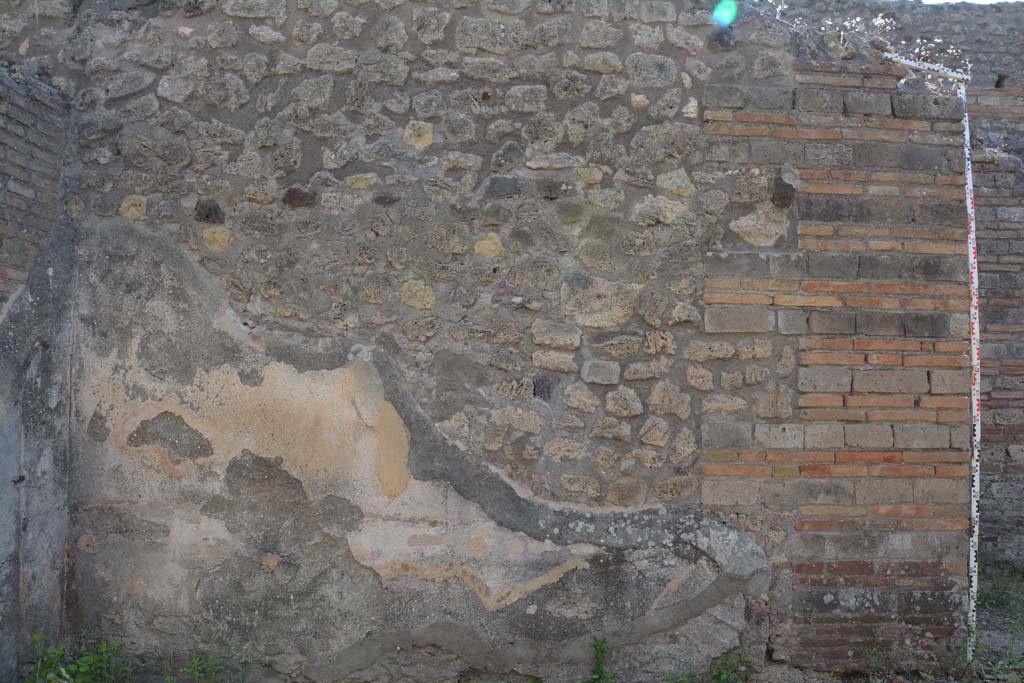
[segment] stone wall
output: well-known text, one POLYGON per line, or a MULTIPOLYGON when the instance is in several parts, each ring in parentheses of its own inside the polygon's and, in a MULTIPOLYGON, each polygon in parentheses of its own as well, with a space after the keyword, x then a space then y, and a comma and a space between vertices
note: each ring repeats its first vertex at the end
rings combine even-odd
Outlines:
POLYGON ((702 7, 652 0, 490 0, 484 3, 340 3, 336 0, 201 0, 147 6, 46 2, 5 15, 0 35, 29 67, 48 75, 71 99, 77 140, 68 163, 66 205, 79 230, 74 347, 71 421, 71 528, 62 615, 117 638, 146 660, 204 651, 249 663, 264 680, 375 681, 402 674, 413 680, 579 680, 589 665, 589 638, 607 636, 613 665, 628 681, 654 681, 733 649, 828 670, 863 666, 873 646, 897 649, 908 662, 950 657, 964 622, 968 519, 967 301, 960 109, 956 99, 898 89, 905 72, 866 48, 857 54, 750 14, 728 32, 716 30, 702 7))
POLYGON ((16 680, 16 667, 29 633, 39 631, 54 639, 61 634, 64 551, 68 522, 67 486, 70 340, 69 331, 73 273, 73 237, 60 209, 60 169, 66 108, 55 91, 31 79, 15 78, 5 70, 0 72, 0 193, 3 210, 0 222, 0 483, 0 625, 0 680, 16 680))

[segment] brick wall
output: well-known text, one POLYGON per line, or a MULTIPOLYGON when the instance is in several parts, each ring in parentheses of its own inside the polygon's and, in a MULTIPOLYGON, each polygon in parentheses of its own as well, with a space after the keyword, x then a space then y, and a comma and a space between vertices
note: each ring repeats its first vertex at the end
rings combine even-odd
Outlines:
POLYGON ((836 72, 805 63, 796 77, 795 109, 754 110, 775 99, 768 90, 733 101, 709 93, 705 133, 719 136, 732 155, 798 168, 798 250, 793 254, 731 253, 707 264, 705 332, 754 333, 767 331, 759 321, 777 316, 779 333, 798 338, 798 410, 792 414, 784 401, 759 406, 754 427, 727 424, 704 432, 703 504, 791 524, 776 561, 781 581, 775 592, 791 596, 772 621, 774 657, 803 665, 832 668, 862 666, 872 644, 886 649, 908 647, 926 655, 962 624, 967 564, 969 473, 969 376, 966 268, 966 216, 963 193, 960 109, 957 100, 896 91, 897 71, 880 66, 836 72))
POLYGON ((828 2, 789 2, 783 16, 787 21, 801 21, 810 28, 846 25, 885 37, 899 53, 971 72, 968 96, 976 158, 975 184, 978 212, 982 351, 984 368, 982 449, 981 548, 982 569, 995 562, 1024 563, 1024 514, 1019 503, 1024 489, 1021 472, 1024 447, 1024 379, 1024 344, 1020 341, 1024 312, 1021 302, 1021 263, 1024 258, 1024 242, 1021 238, 1024 168, 1020 163, 1024 150, 1024 70, 1018 35, 1024 12, 1021 3, 933 5, 911 2, 894 3, 876 0, 832 0, 828 2))
POLYGON ((37 83, 19 83, 5 73, 0 73, 0 195, 3 213, 0 222, 0 310, 24 282, 43 241, 60 213, 60 170, 59 159, 63 132, 62 117, 65 108, 59 96, 47 86, 37 83))
MULTIPOLYGON (((1020 503, 1024 490, 1024 342, 1021 338, 1024 326, 1024 171, 1019 158, 991 149, 976 158, 975 183, 979 229, 979 255, 983 368, 982 439, 981 557, 984 564, 1005 562, 1024 563, 1024 508, 1020 503)), ((1024 130, 1024 89, 969 89, 969 104, 973 129, 982 131, 980 137, 993 142, 1012 140, 1024 130)))

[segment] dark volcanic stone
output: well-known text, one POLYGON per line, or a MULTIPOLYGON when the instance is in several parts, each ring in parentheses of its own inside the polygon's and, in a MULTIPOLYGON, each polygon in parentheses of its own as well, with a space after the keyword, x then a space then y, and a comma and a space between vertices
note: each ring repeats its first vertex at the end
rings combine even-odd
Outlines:
POLYGON ((224 222, 224 211, 216 200, 204 199, 197 202, 194 212, 195 220, 202 223, 220 224, 224 222))
POLYGON ((310 206, 314 204, 316 197, 316 193, 295 187, 290 187, 285 192, 282 198, 282 202, 287 206, 291 208, 296 208, 310 206))

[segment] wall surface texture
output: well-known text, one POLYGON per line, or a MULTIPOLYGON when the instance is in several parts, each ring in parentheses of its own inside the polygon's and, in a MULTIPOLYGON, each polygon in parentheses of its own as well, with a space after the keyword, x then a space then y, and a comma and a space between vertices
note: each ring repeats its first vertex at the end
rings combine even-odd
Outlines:
POLYGON ((897 84, 907 73, 880 58, 749 14, 727 33, 711 26, 706 8, 657 0, 497 0, 435 3, 242 0, 67 5, 44 0, 0 20, 5 49, 68 94, 76 140, 66 165, 66 208, 77 229, 73 329, 69 538, 60 612, 71 627, 87 624, 150 658, 203 651, 247 663, 265 680, 578 681, 589 667, 592 635, 608 637, 613 665, 630 681, 655 681, 731 650, 829 670, 863 666, 873 646, 897 648, 910 662, 952 656, 965 620, 969 475, 966 228, 959 100, 897 84))
POLYGON ((18 641, 25 642, 29 632, 39 631, 54 639, 61 634, 64 553, 69 518, 67 487, 70 343, 70 310, 73 264, 72 232, 60 209, 60 169, 66 108, 56 92, 36 82, 13 80, 5 70, 0 76, 0 306, 0 521, 0 680, 16 680, 15 669, 19 658, 18 641))

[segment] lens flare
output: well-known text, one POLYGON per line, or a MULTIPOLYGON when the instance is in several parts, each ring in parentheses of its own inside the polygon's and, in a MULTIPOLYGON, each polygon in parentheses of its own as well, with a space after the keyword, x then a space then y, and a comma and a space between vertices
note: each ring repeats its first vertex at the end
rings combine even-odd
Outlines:
POLYGON ((738 10, 738 5, 737 0, 720 0, 713 11, 712 18, 715 24, 722 28, 728 27, 735 21, 738 10))

